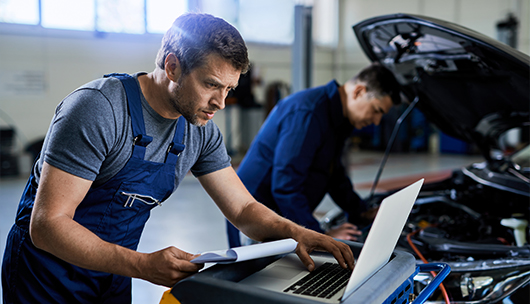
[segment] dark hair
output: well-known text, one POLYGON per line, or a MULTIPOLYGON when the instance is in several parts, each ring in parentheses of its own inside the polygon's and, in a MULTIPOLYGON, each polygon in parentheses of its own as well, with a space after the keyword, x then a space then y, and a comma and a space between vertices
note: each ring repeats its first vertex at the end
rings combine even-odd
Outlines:
POLYGON ((382 65, 378 63, 374 63, 360 71, 354 78, 354 81, 358 82, 362 82, 366 85, 367 91, 376 95, 376 97, 381 97, 386 95, 390 96, 393 104, 397 105, 401 103, 400 89, 400 85, 397 81, 393 73, 382 65))
POLYGON ((174 22, 172 26, 164 35, 156 60, 156 64, 159 68, 164 69, 165 60, 169 53, 175 54, 180 63, 183 74, 187 74, 196 68, 205 64, 206 57, 211 53, 215 53, 228 60, 232 63, 233 67, 240 70, 244 73, 248 70, 249 62, 247 48, 242 37, 236 29, 224 20, 208 14, 191 13, 187 13, 178 17, 174 22))

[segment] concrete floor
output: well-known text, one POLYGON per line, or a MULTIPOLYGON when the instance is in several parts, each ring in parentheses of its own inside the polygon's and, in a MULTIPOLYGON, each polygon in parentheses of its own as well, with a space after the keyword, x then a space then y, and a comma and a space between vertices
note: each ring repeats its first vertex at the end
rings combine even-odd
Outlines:
MULTIPOLYGON (((194 177, 190 175, 184 179, 177 191, 160 207, 154 208, 144 231, 138 250, 142 252, 152 252, 171 246, 175 246, 183 250, 193 253, 209 250, 227 249, 224 217, 194 177)), ((451 170, 465 166, 483 159, 477 155, 428 154, 392 154, 388 160, 380 180, 378 190, 387 190, 406 185, 424 176, 427 182, 441 179, 449 174, 451 170)), ((0 253, 4 251, 6 235, 13 223, 19 199, 26 182, 26 177, 0 179, 0 253)), ((358 193, 363 197, 368 195, 373 181, 382 159, 383 154, 353 151, 348 155, 348 160, 350 176, 358 193)), ((166 287, 157 286, 145 281, 133 279, 133 304, 158 303, 166 287)), ((336 206, 327 196, 316 211, 317 216, 323 214, 336 206)))

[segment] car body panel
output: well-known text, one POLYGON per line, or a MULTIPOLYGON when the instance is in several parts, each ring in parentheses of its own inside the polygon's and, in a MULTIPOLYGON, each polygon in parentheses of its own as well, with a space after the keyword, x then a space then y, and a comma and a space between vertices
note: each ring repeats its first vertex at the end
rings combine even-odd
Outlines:
POLYGON ((490 150, 498 145, 497 140, 500 134, 512 128, 527 124, 530 120, 530 57, 504 44, 482 34, 452 23, 428 17, 406 14, 395 14, 376 17, 357 23, 353 28, 361 47, 371 61, 380 63, 393 71, 403 88, 403 92, 409 100, 419 96, 418 107, 430 121, 446 134, 465 141, 476 143, 485 157, 489 160, 490 150))

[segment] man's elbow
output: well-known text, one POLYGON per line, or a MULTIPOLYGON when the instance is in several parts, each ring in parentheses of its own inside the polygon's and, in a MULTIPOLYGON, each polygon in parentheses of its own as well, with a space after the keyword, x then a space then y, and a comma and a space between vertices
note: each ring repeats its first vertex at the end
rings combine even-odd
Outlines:
POLYGON ((46 223, 45 225, 46 220, 43 219, 38 217, 32 216, 32 218, 30 222, 29 231, 30 238, 34 246, 38 248, 38 249, 45 250, 46 244, 45 237, 46 239, 47 232, 46 223))

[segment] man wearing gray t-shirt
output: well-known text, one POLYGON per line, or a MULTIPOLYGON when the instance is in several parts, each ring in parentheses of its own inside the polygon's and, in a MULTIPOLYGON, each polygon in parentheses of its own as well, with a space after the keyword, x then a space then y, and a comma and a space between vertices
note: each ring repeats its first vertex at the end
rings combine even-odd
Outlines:
POLYGON ((156 68, 152 73, 114 74, 91 82, 75 90, 58 105, 43 146, 20 202, 15 223, 9 233, 2 266, 3 303, 131 303, 131 277, 138 278, 169 287, 199 270, 204 265, 189 262, 196 256, 173 247, 150 253, 136 252, 139 239, 151 209, 165 200, 175 191, 185 174, 191 170, 229 221, 247 235, 258 241, 291 238, 298 242, 296 252, 310 271, 315 267, 308 253, 315 249, 323 249, 331 252, 343 267, 353 267, 353 256, 348 246, 329 237, 304 228, 278 215, 253 199, 234 172, 219 130, 211 120, 217 111, 224 108, 227 93, 237 86, 240 74, 248 70, 247 48, 237 30, 221 19, 204 14, 186 14, 179 17, 165 35, 156 60, 156 68))

